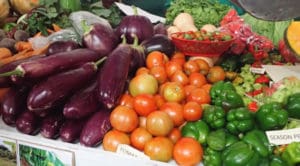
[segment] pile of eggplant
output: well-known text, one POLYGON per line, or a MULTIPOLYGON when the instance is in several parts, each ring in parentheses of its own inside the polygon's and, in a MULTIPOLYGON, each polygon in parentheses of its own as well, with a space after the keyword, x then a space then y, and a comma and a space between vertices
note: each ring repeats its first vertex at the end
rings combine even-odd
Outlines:
POLYGON ((90 24, 81 38, 82 43, 74 43, 74 41, 55 41, 50 44, 46 55, 38 55, 27 59, 15 61, 7 65, 0 66, 0 88, 9 88, 0 107, 2 119, 6 125, 18 128, 16 129, 25 134, 33 135, 40 134, 45 138, 54 139, 60 138, 64 142, 80 142, 81 145, 92 147, 100 144, 104 135, 111 127, 109 120, 110 112, 117 104, 119 99, 125 90, 129 79, 134 75, 137 69, 145 64, 146 55, 151 51, 158 50, 169 56, 174 52, 174 45, 166 35, 165 30, 162 24, 155 25, 151 23, 149 19, 143 16, 134 15, 124 17, 119 26, 114 30, 109 24, 99 22, 90 24))

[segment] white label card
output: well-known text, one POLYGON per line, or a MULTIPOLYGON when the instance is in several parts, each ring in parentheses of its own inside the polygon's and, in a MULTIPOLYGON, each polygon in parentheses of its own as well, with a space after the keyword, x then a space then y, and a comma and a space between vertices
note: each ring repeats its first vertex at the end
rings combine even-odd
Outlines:
POLYGON ((252 73, 259 74, 264 74, 266 70, 263 68, 251 67, 250 70, 252 73))
POLYGON ((280 145, 289 144, 293 142, 300 142, 300 128, 293 128, 295 129, 279 130, 266 131, 266 134, 270 143, 276 145, 280 145))
POLYGON ((149 159, 150 161, 150 158, 142 152, 128 145, 124 144, 119 144, 117 148, 117 149, 116 153, 126 155, 132 156, 133 157, 145 159, 149 159))

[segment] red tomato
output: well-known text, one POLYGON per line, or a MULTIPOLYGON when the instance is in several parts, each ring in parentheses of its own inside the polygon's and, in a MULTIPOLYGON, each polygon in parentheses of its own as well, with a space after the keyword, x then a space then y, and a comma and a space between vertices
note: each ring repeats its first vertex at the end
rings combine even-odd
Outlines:
POLYGON ((190 165, 190 166, 199 164, 202 161, 203 157, 203 151, 202 147, 195 139, 188 137, 182 137, 182 138, 178 140, 174 146, 173 155, 173 157, 177 164, 182 165, 190 165))
POLYGON ((144 128, 141 127, 137 128, 131 133, 130 138, 131 145, 139 150, 143 151, 144 149, 145 144, 152 139, 152 135, 144 128))
POLYGON ((174 144, 182 137, 181 132, 179 128, 173 128, 171 132, 169 133, 168 137, 174 144))
POLYGON ((165 112, 168 113, 168 114, 172 119, 175 127, 177 127, 183 124, 185 120, 184 121, 183 112, 183 106, 181 104, 174 102, 167 102, 161 106, 160 110, 165 112))
POLYGON ((133 109, 126 106, 122 106, 118 105, 120 106, 115 107, 111 113, 110 118, 110 122, 113 128, 123 132, 130 132, 132 131, 138 126, 139 122, 138 116, 137 114, 133 109))
POLYGON ((189 81, 191 85, 195 85, 196 87, 200 87, 206 84, 207 82, 206 78, 203 74, 199 73, 191 73, 189 77, 189 81))
POLYGON ((167 76, 167 72, 166 74, 165 67, 163 66, 155 66, 150 69, 150 74, 154 76, 157 80, 159 84, 162 84, 167 81, 168 77, 167 76))
POLYGON ((164 66, 167 61, 168 61, 168 57, 166 55, 159 51, 153 51, 147 55, 146 60, 146 65, 148 69, 150 69, 155 66, 164 66))
POLYGON ((180 64, 175 61, 168 61, 165 65, 165 69, 168 77, 170 78, 176 71, 179 71, 183 69, 181 64, 180 64))
POLYGON ((133 101, 134 101, 132 96, 130 94, 124 93, 126 94, 123 94, 119 102, 119 105, 126 106, 132 108, 133 108, 133 101))
POLYGON ((173 82, 177 82, 181 84, 181 85, 185 85, 189 83, 189 79, 187 75, 181 70, 176 71, 173 75, 172 75, 170 80, 173 82))
POLYGON ((146 128, 152 135, 157 136, 165 136, 169 134, 173 128, 174 125, 172 120, 170 116, 165 112, 161 111, 153 111, 155 112, 151 112, 147 117, 146 124, 146 128))
POLYGON ((142 116, 146 116, 153 111, 155 111, 157 108, 155 99, 153 95, 147 94, 140 94, 134 97, 133 107, 134 109, 138 114, 138 115, 142 116))
POLYGON ((188 102, 184 105, 183 110, 183 116, 186 121, 195 121, 201 119, 203 111, 201 105, 196 102, 191 101, 189 102, 188 102))
POLYGON ((209 104, 211 100, 210 97, 209 93, 207 92, 208 91, 202 88, 197 88, 193 90, 192 90, 190 94, 187 97, 187 101, 194 101, 198 103, 199 104, 209 104))
POLYGON ((117 148, 119 144, 125 144, 129 145, 130 144, 130 140, 129 135, 128 135, 125 133, 114 129, 112 130, 111 130, 104 135, 103 142, 102 141, 103 148, 104 150, 109 151, 116 152, 117 148))
POLYGON ((191 60, 190 60, 186 62, 185 62, 183 67, 184 71, 187 75, 190 75, 192 73, 201 71, 200 70, 200 69, 198 65, 195 61, 191 60))
POLYGON ((172 154, 174 145, 170 139, 166 137, 162 137, 160 136, 152 139, 145 144, 144 152, 148 157, 149 155, 150 159, 155 160, 166 162, 167 162, 172 159, 172 154))

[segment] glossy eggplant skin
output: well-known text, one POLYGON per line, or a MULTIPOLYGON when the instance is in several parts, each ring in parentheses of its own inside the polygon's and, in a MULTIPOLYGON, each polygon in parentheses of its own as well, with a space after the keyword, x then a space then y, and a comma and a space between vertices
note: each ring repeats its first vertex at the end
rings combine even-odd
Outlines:
POLYGON ((175 50, 175 47, 171 40, 165 35, 159 34, 157 34, 147 40, 144 41, 140 44, 144 47, 145 53, 147 56, 150 52, 154 51, 158 51, 162 52, 168 56, 170 58, 173 54, 175 50))
POLYGON ((128 42, 129 43, 133 43, 134 39, 134 34, 138 37, 138 41, 141 42, 147 39, 152 37, 154 34, 154 29, 152 24, 149 18, 146 17, 141 15, 130 15, 123 17, 119 25, 116 29, 116 33, 120 39, 123 34, 124 34, 128 42))
POLYGON ((82 43, 84 47, 88 48, 95 51, 100 54, 106 55, 110 53, 117 45, 118 43, 118 39, 114 31, 111 26, 107 26, 104 24, 96 23, 91 26, 91 30, 89 32, 85 33, 82 39, 82 43))
POLYGON ((16 124, 16 126, 17 130, 25 134, 32 135, 34 135, 38 133, 40 124, 40 118, 33 113, 33 112, 27 110, 23 112, 22 113, 17 119, 16 124))
POLYGON ((65 120, 63 116, 60 111, 60 113, 50 114, 43 119, 41 123, 41 125, 40 132, 43 137, 51 139, 55 139, 59 137, 59 131, 61 127, 65 120))
MULTIPOLYGON (((44 55, 37 55, 39 56, 35 56, 28 58, 15 61, 2 66, 0 66, 0 73, 3 73, 8 72, 15 69, 19 64, 30 61, 44 57, 44 55)), ((0 77, 0 88, 6 88, 10 87, 15 84, 14 83, 9 76, 5 76, 7 77, 0 77)))
POLYGON ((19 65, 18 65, 17 69, 20 69, 24 73, 23 77, 30 78, 38 78, 47 76, 68 69, 73 68, 77 66, 86 62, 96 61, 97 60, 103 57, 104 55, 98 53, 92 50, 83 48, 81 49, 77 49, 67 52, 63 52, 48 56, 32 61, 23 63, 19 65))
POLYGON ((46 54, 47 56, 57 54, 55 53, 66 52, 76 49, 78 49, 80 47, 79 44, 74 41, 70 40, 66 40, 68 41, 55 41, 50 44, 47 50, 46 54))
POLYGON ((67 119, 61 127, 60 130, 60 139, 65 142, 74 142, 78 139, 80 138, 80 134, 87 121, 87 119, 81 119, 77 120, 67 119))
POLYGON ((64 116, 69 119, 81 119, 85 117, 89 116, 95 112, 96 112, 99 107, 99 103, 97 99, 96 94, 97 80, 94 80, 91 82, 85 87, 78 91, 73 94, 71 98, 67 100, 66 104, 64 105, 63 112, 64 116))
POLYGON ((143 47, 139 45, 133 45, 131 46, 133 51, 132 52, 132 59, 130 64, 129 77, 132 78, 135 74, 137 69, 141 67, 145 66, 146 56, 145 51, 143 47))
POLYGON ((110 110, 106 109, 107 108, 102 108, 97 112, 95 113, 90 117, 82 130, 81 134, 80 135, 80 144, 85 145, 83 146, 91 147, 99 145, 102 141, 104 137, 104 136, 111 128, 110 119, 109 121, 110 114, 110 110))
POLYGON ((5 95, 2 102, 2 118, 3 120, 7 125, 14 126, 16 122, 17 118, 22 112, 26 110, 26 99, 28 92, 28 88, 22 87, 11 87, 7 93, 5 95))
POLYGON ((73 93, 86 85, 86 80, 90 80, 96 76, 97 71, 97 67, 94 62, 90 62, 84 64, 80 67, 55 74, 48 77, 44 80, 34 86, 29 93, 27 100, 27 108, 32 111, 39 112, 45 110, 50 109, 57 106, 63 102, 68 97, 73 93))
POLYGON ((112 53, 109 54, 99 73, 97 77, 97 93, 98 101, 102 103, 105 107, 110 108, 108 109, 115 107, 119 99, 124 91, 127 77, 129 72, 131 60, 132 58, 132 48, 127 44, 119 44, 117 48, 114 49, 112 53))
POLYGON ((167 29, 165 24, 160 22, 161 23, 159 23, 155 25, 154 26, 154 36, 156 34, 160 34, 168 36, 167 35, 167 29))

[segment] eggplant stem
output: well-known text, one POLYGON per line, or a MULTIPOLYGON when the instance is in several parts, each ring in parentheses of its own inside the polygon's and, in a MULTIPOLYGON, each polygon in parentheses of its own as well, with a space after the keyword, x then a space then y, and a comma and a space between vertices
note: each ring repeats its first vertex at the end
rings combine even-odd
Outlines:
POLYGON ((95 62, 96 67, 97 66, 101 64, 101 63, 107 59, 107 57, 104 57, 99 60, 95 62))
POLYGON ((132 5, 134 6, 132 6, 134 15, 138 15, 138 11, 136 6, 132 5))
POLYGON ((24 74, 21 70, 17 69, 14 70, 0 74, 0 77, 4 77, 14 75, 18 76, 22 76, 24 74))
POLYGON ((86 20, 82 20, 81 23, 82 28, 84 32, 84 33, 88 33, 91 29, 92 28, 88 25, 86 20))
POLYGON ((122 43, 123 44, 127 44, 127 40, 125 34, 123 34, 121 35, 122 43))
POLYGON ((133 44, 133 46, 138 46, 138 41, 139 43, 138 38, 136 34, 134 34, 132 35, 134 39, 133 44))

